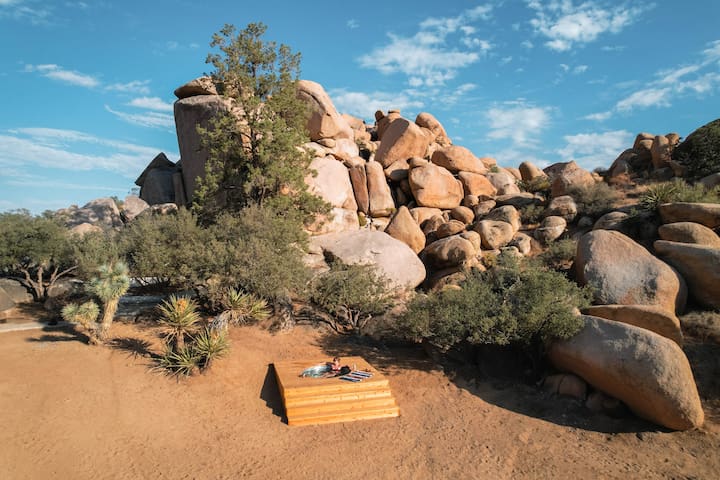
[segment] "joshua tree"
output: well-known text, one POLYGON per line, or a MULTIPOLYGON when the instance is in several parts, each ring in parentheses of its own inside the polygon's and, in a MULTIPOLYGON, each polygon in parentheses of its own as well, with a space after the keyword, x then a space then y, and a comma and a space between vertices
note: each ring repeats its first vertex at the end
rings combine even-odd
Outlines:
POLYGON ((88 291, 98 297, 103 305, 103 314, 97 332, 99 340, 104 341, 108 333, 118 307, 119 299, 126 293, 130 285, 129 269, 125 263, 119 261, 114 263, 102 265, 99 269, 98 275, 89 282, 88 291))

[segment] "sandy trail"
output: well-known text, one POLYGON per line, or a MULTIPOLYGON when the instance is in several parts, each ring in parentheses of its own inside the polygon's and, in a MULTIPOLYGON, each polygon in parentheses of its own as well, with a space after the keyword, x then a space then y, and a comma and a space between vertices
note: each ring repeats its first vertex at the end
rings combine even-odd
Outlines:
POLYGON ((159 342, 149 329, 117 323, 113 332, 124 348, 89 347, 68 331, 33 331, 0 334, 0 470, 4 479, 72 478, 77 479, 187 479, 282 478, 290 479, 449 478, 716 478, 720 467, 720 430, 712 418, 702 431, 665 432, 636 419, 615 420, 588 412, 571 400, 550 398, 528 386, 454 380, 415 349, 381 349, 345 343, 309 328, 298 327, 290 334, 273 335, 255 326, 232 330, 232 354, 218 362, 210 373, 181 381, 148 371, 152 360, 129 349, 159 351, 159 342), (306 427, 288 427, 282 420, 282 407, 269 363, 287 359, 329 357, 336 355, 362 355, 388 376, 401 412, 400 418, 306 427))

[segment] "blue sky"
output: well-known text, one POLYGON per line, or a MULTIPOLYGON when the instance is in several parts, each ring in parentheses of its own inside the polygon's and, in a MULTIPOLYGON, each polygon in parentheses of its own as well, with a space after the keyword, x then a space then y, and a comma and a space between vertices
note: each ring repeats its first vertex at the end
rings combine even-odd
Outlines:
POLYGON ((372 120, 375 109, 399 108, 408 119, 425 110, 441 120, 455 144, 466 146, 479 156, 494 156, 502 166, 515 166, 527 159, 543 165, 574 159, 586 168, 607 167, 641 130, 659 134, 675 131, 683 136, 720 115, 720 3, 714 0, 685 2, 539 1, 393 1, 352 3, 321 1, 302 2, 270 0, 251 2, 215 0, 204 4, 187 1, 92 1, 0 0, 0 84, 3 94, 0 119, 0 211, 24 207, 37 213, 112 195, 124 198, 147 163, 161 150, 174 160, 179 159, 172 109, 174 88, 210 70, 204 62, 211 35, 228 22, 240 28, 260 20, 268 25, 267 39, 285 43, 302 53, 302 77, 323 84, 339 110, 372 120))

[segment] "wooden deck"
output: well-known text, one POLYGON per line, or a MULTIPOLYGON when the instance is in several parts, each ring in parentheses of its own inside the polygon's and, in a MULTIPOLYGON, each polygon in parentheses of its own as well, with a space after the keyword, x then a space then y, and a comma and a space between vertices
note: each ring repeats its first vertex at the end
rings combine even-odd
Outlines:
POLYGON ((329 359, 318 359, 278 362, 273 364, 289 425, 309 425, 370 419, 394 417, 399 416, 399 409, 391 393, 388 380, 361 357, 343 357, 341 363, 357 370, 371 371, 372 376, 359 382, 351 382, 336 378, 322 378, 300 377, 302 371, 310 367, 327 362, 329 359))

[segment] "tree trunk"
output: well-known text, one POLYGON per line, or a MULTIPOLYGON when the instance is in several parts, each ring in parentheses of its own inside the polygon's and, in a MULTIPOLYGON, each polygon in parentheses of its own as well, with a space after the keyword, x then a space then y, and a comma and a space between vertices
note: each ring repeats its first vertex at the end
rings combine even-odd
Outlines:
POLYGON ((105 302, 104 309, 102 319, 99 326, 98 333, 98 337, 101 341, 105 341, 107 337, 116 312, 118 307, 119 298, 114 298, 105 302))
POLYGON ((175 337, 175 351, 178 352, 182 349, 183 349, 185 345, 184 332, 178 332, 176 336, 175 337))

